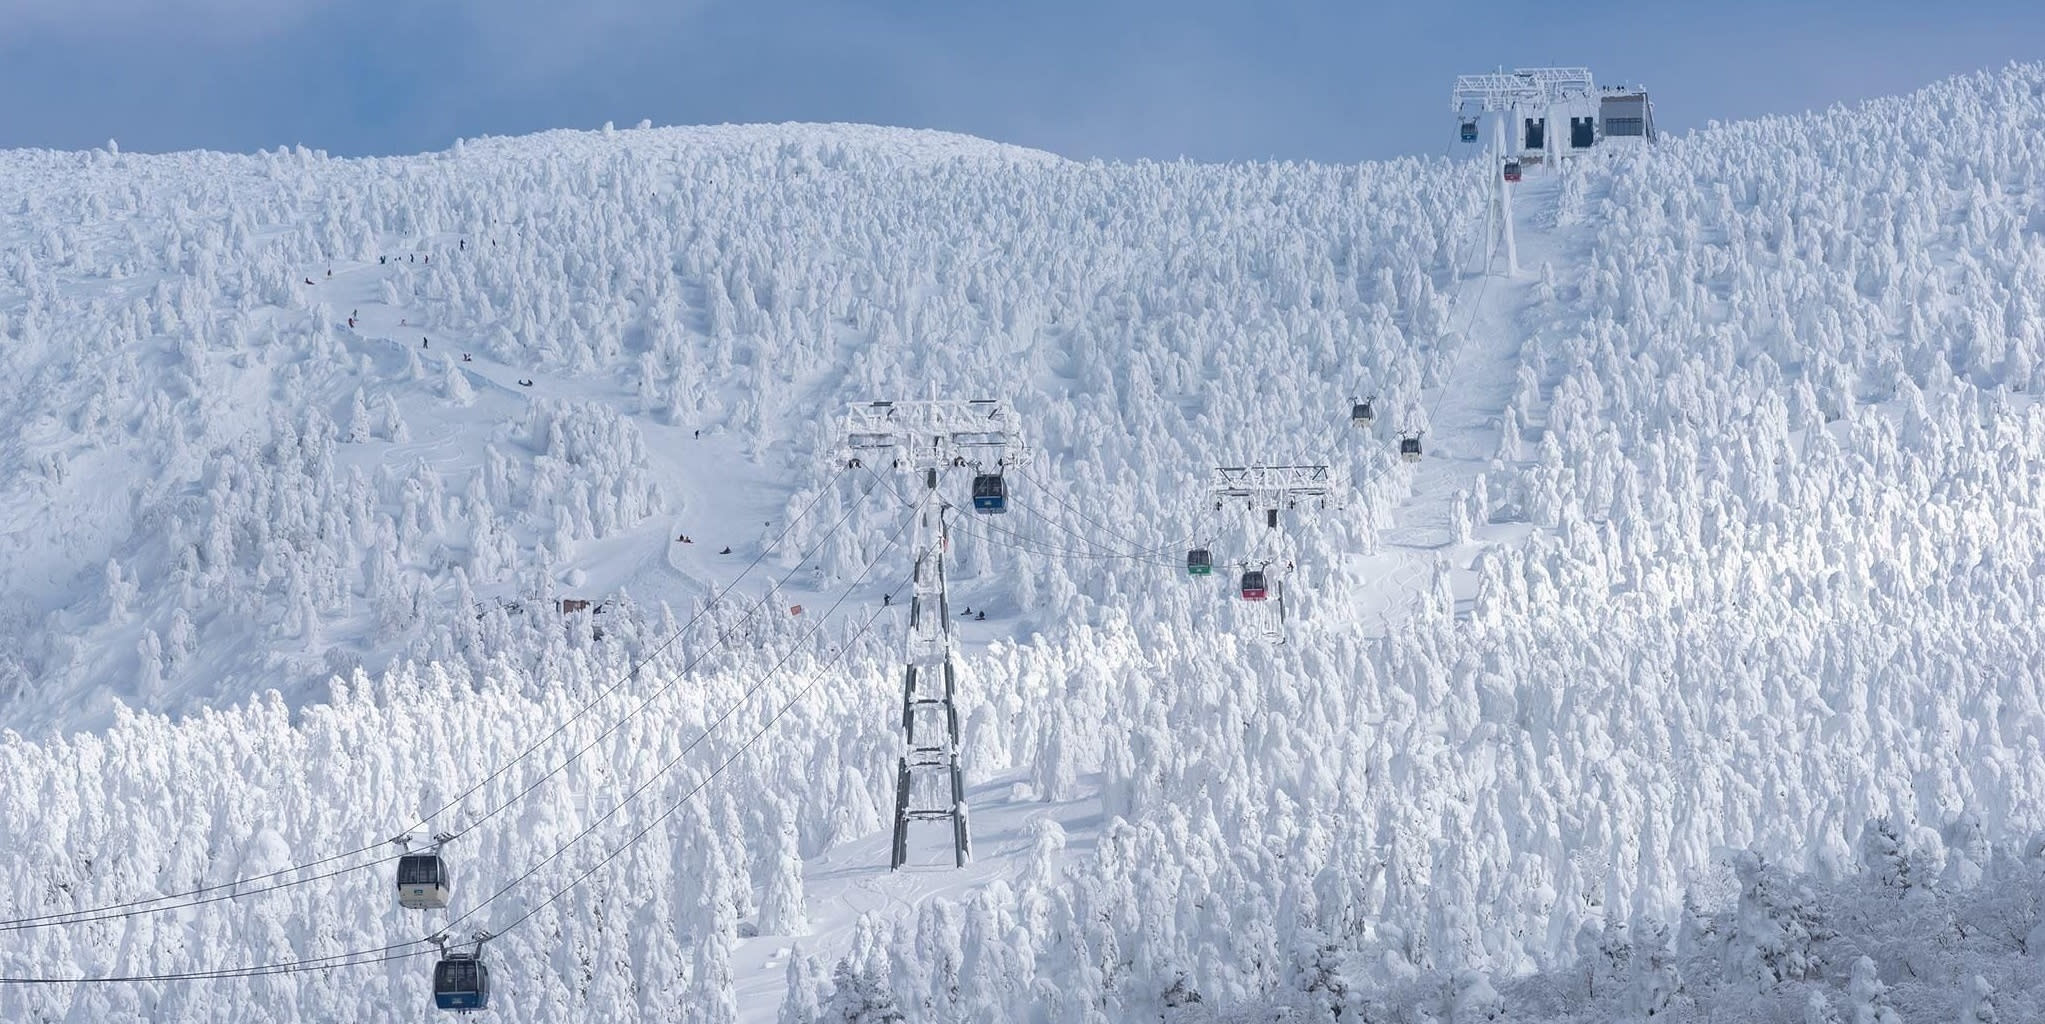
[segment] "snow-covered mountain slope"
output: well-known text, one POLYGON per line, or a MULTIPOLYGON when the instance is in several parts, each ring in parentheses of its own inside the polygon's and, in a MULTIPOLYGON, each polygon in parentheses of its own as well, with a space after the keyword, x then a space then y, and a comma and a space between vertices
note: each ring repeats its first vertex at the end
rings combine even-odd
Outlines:
POLYGON ((199 981, 0 987, 0 1019, 312 1020, 425 1014, 431 932, 485 930, 504 1019, 809 1019, 891 999, 913 1019, 1339 1019, 1486 1013, 1607 1020, 1667 979, 1645 967, 1623 995, 1572 988, 1590 953, 1653 965, 1658 934, 1727 914, 1714 944, 1682 946, 1691 1017, 1862 998, 1882 978, 1926 1007, 1976 974, 2020 994, 2041 821, 2045 429, 2040 390, 2045 67, 2024 65, 1825 115, 1730 126, 1528 181, 1516 197, 1523 278, 1487 275, 1484 172, 1467 165, 1084 165, 953 136, 840 126, 645 130, 481 141, 422 158, 341 162, 310 154, 0 154, 19 206, 0 218, 5 388, 0 721, 19 729, 0 757, 0 977, 151 974, 277 963, 323 970, 199 981), (849 401, 930 394, 1009 397, 1039 451, 1000 521, 960 521, 951 569, 963 643, 961 686, 977 863, 882 869, 896 751, 905 481, 835 459, 833 411, 849 401), (2010 922, 1923 971, 1928 949, 1810 938, 1861 897, 1803 903, 1744 850, 1847 893, 1888 817, 1925 900, 1960 908, 1992 877, 2010 922), (1276 533, 1207 499, 1212 466, 1326 461, 1352 484, 1330 507, 1288 508, 1276 533), (406 828, 455 831, 456 904, 425 916, 392 905, 384 840, 406 828), (1172 564, 1195 542, 1229 561, 1288 561, 1286 644, 1265 642, 1270 616, 1172 564), (199 906, 32 922, 332 859, 199 906), (1372 432, 1348 425, 1349 397, 1375 392, 1385 413, 1372 432), (1425 428, 1429 457, 1409 467, 1388 442, 1425 428))
MULTIPOLYGON (((26 216, 13 219, 10 371, 33 382, 6 412, 32 427, 11 447, 9 581, 26 599, 7 635, 12 720, 39 726, 38 708, 120 698, 177 711, 279 685, 289 694, 360 658, 377 668, 484 597, 532 596, 518 568, 570 558, 563 545, 610 542, 624 561, 659 562, 666 525, 783 518, 782 500, 756 494, 743 514, 722 507, 733 475, 780 494, 825 481, 832 427, 814 414, 857 398, 921 394, 932 384, 1015 394, 1042 448, 1077 456, 1050 469, 1100 490, 1096 511, 1176 538, 1213 461, 1323 454, 1339 440, 1329 413, 1351 381, 1382 368, 1384 389, 1413 388, 1419 357, 1399 323, 1433 344, 1469 181, 1414 164, 1381 169, 1080 166, 934 133, 781 128, 646 131, 475 144, 418 161, 340 162, 287 153, 256 157, 11 154, 26 216), (1131 466, 1135 446, 1095 444, 1134 431, 1167 439, 1131 466), (167 585, 201 592, 127 608, 130 590, 162 595, 167 585), (1336 381, 1302 393, 1302 368, 1336 381), (553 423, 578 446, 548 448, 553 423)), ((583 588, 600 595, 640 575, 607 561, 583 588)), ((704 586, 721 563, 679 557, 681 573, 704 586)), ((744 548, 760 531, 705 535, 744 548)), ((841 575, 851 554, 834 544, 825 556, 841 575)))

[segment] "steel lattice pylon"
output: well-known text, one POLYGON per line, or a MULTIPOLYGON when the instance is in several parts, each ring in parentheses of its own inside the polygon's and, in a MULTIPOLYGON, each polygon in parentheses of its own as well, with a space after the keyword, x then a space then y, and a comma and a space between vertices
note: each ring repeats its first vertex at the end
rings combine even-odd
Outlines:
MULTIPOLYGON (((1256 466, 1216 467, 1209 487, 1217 512, 1224 502, 1241 501, 1252 510, 1263 512, 1265 525, 1276 539, 1281 510, 1302 498, 1318 498, 1324 502, 1332 494, 1339 494, 1346 486, 1328 465, 1262 465, 1256 466)), ((1266 638, 1275 643, 1284 643, 1286 631, 1286 601, 1283 576, 1270 583, 1269 591, 1276 596, 1274 617, 1265 629, 1266 638)), ((1250 571, 1277 573, 1272 564, 1278 559, 1280 547, 1271 547, 1262 561, 1257 561, 1254 552, 1242 565, 1245 570, 1245 597, 1248 598, 1250 571)))
POLYGON ((913 551, 913 586, 905 646, 901 719, 905 748, 899 760, 890 869, 899 869, 908 859, 908 828, 912 821, 950 821, 956 866, 964 867, 971 855, 970 823, 960 756, 960 738, 945 569, 948 534, 945 519, 950 507, 940 496, 940 481, 948 471, 995 471, 1027 462, 1028 453, 1005 403, 991 400, 932 401, 855 403, 846 411, 842 432, 843 456, 851 466, 871 463, 917 473, 925 491, 917 506, 913 551))
POLYGON ((1216 467, 1211 489, 1217 496, 1255 499, 1259 496, 1324 496, 1339 487, 1330 468, 1325 465, 1216 467))
MULTIPOLYGON (((1478 115, 1487 115, 1491 123, 1491 150, 1493 162, 1502 165, 1507 158, 1518 160, 1519 145, 1507 143, 1513 132, 1508 129, 1507 118, 1538 112, 1546 131, 1552 126, 1549 110, 1565 99, 1595 95, 1596 89, 1590 69, 1582 67, 1545 67, 1456 76, 1451 96, 1452 112, 1474 121, 1478 115)), ((1505 250, 1507 277, 1519 274, 1509 183, 1496 174, 1493 205, 1487 212, 1496 226, 1486 232, 1505 250)), ((1550 154, 1555 152, 1551 143, 1543 147, 1550 154)))
POLYGON ((1552 68, 1530 68, 1457 76, 1452 91, 1452 111, 1463 116, 1474 110, 1488 113, 1543 108, 1568 97, 1593 95, 1596 90, 1591 70, 1581 67, 1556 67, 1552 68))
MULTIPOLYGON (((899 762, 891 868, 898 868, 907 861, 908 823, 919 820, 947 820, 952 824, 956 865, 963 867, 970 857, 970 832, 959 751, 960 739, 944 559, 948 536, 943 517, 948 507, 929 499, 917 512, 916 557, 905 654, 902 719, 905 750, 899 762)), ((926 487, 935 495, 938 470, 926 469, 926 487)))

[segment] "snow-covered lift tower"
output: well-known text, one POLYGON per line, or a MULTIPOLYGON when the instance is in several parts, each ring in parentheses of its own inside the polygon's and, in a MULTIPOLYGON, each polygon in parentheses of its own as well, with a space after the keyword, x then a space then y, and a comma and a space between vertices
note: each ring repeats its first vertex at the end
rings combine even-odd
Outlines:
POLYGON ((1533 80, 1502 72, 1457 76, 1452 95, 1452 109, 1459 117, 1486 116, 1491 124, 1489 173, 1494 184, 1495 198, 1487 212, 1496 218, 1498 229, 1491 239, 1505 250, 1508 277, 1519 273, 1510 202, 1510 188, 1503 175, 1504 162, 1518 151, 1507 138, 1507 119, 1520 111, 1535 109, 1542 100, 1543 90, 1533 80))
POLYGON ((938 497, 939 480, 947 473, 988 473, 1027 462, 1028 454, 1015 417, 1005 401, 936 400, 856 403, 847 408, 842 429, 842 454, 849 465, 887 466, 917 474, 926 489, 917 512, 913 545, 913 586, 904 661, 902 723, 905 747, 899 760, 891 868, 900 868, 907 860, 908 825, 913 821, 948 821, 952 827, 956 866, 964 867, 970 857, 970 830, 961 765, 959 725, 945 569, 948 538, 944 515, 952 507, 938 497))
POLYGON ((1509 159, 1552 166, 1573 151, 1591 145, 1598 92, 1590 69, 1579 67, 1527 68, 1457 76, 1452 92, 1452 112, 1465 121, 1484 115, 1491 121, 1491 148, 1496 194, 1494 209, 1499 227, 1494 237, 1505 252, 1508 277, 1519 273, 1511 208, 1511 188, 1502 170, 1509 159), (1555 129, 1558 109, 1570 117, 1570 134, 1566 143, 1555 129))
MULTIPOLYGON (((1264 526, 1274 531, 1279 527, 1279 510, 1293 505, 1299 498, 1326 498, 1345 489, 1346 485, 1326 464, 1216 467, 1209 488, 1218 509, 1225 502, 1242 501, 1250 510, 1263 513, 1264 526)), ((1277 557, 1275 548, 1269 561, 1245 563, 1244 597, 1249 600, 1264 600, 1268 573, 1275 574, 1275 569, 1266 568, 1277 557)), ((1282 576, 1277 591, 1278 599, 1275 619, 1266 628, 1267 638, 1276 643, 1285 643, 1286 602, 1282 576)))
POLYGON ((1552 166, 1594 143, 1594 132, 1586 133, 1578 129, 1593 129, 1597 91, 1590 69, 1578 67, 1516 68, 1513 75, 1534 84, 1541 94, 1533 110, 1522 112, 1520 140, 1523 152, 1538 152, 1533 162, 1552 166), (1559 130, 1559 114, 1570 118, 1570 130, 1567 136, 1559 130))
POLYGON ((1299 497, 1325 497, 1341 488, 1341 484, 1328 465, 1312 465, 1216 467, 1209 487, 1216 498, 1246 500, 1253 507, 1274 510, 1299 497))

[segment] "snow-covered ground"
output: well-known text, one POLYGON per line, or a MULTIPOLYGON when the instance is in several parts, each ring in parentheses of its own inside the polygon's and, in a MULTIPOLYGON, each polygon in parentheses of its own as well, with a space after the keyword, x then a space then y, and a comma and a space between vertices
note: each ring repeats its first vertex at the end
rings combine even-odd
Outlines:
POLYGON ((313 154, 0 153, 0 425, 0 657, 0 979, 143 976, 114 984, 0 984, 0 1020, 423 1020, 436 930, 483 931, 503 1019, 792 1020, 927 1020, 1697 1020, 1956 1019, 1988 1002, 2004 1020, 2042 1019, 2034 968, 2045 887, 2044 522, 2045 390, 2045 66, 2021 65, 1822 115, 1732 125, 1526 180, 1514 194, 1521 276, 1486 243, 1487 172, 1471 163, 1091 165, 942 133, 809 125, 548 133, 411 158, 344 161, 313 154), (835 413, 848 402, 936 394, 1010 399, 1037 451, 1002 518, 959 517, 949 566, 956 625, 975 862, 961 871, 933 825, 901 873, 885 870, 899 706, 909 480, 838 458, 835 413), (1280 531, 1207 493, 1215 465, 1328 463, 1352 485, 1333 502, 1282 510, 1280 531), (390 836, 448 831, 457 895, 447 912, 402 912, 390 897, 390 836), (1267 641, 1275 611, 1232 599, 1233 571, 1189 579, 1181 559, 1196 544, 1231 562, 1287 561, 1284 644, 1267 641), (1351 396, 1378 396, 1374 428, 1349 425, 1351 396), (1395 458, 1406 429, 1426 431, 1423 462, 1395 458))

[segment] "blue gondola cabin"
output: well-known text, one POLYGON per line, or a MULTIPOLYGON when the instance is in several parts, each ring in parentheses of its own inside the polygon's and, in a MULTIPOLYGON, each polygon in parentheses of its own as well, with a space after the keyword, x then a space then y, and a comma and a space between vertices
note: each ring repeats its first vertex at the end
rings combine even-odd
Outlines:
POLYGON ((487 967, 476 954, 453 953, 446 956, 437 964, 434 973, 435 1002, 438 1009, 465 1012, 487 1009, 489 1000, 489 973, 487 967))
POLYGON ((980 474, 975 476, 972 488, 973 509, 980 514, 1000 514, 1006 512, 1006 499, 1005 482, 1002 476, 995 474, 980 474))

